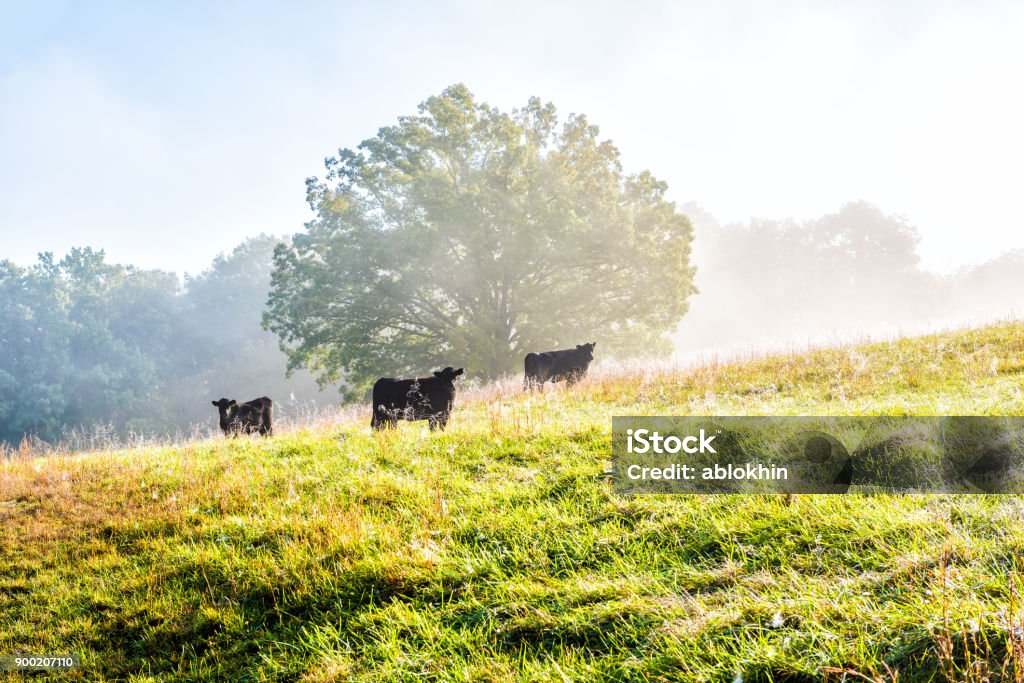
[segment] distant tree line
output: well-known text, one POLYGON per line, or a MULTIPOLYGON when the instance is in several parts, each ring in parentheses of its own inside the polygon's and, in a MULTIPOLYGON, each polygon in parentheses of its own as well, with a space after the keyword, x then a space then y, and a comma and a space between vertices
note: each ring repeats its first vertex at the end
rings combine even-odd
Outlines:
MULTIPOLYGON (((271 286, 276 238, 260 236, 215 259, 208 270, 181 283, 174 274, 107 263, 102 250, 74 249, 60 261, 45 253, 29 268, 0 261, 0 440, 16 444, 26 433, 56 441, 70 428, 110 424, 121 430, 157 433, 201 422, 213 424, 214 412, 208 402, 224 395, 243 400, 269 394, 284 414, 310 400, 323 404, 341 398, 330 386, 322 393, 312 376, 300 369, 286 378, 287 358, 274 334, 260 327, 271 286)), ((915 323, 934 326, 988 320, 1020 312, 1024 281, 1024 249, 944 277, 921 269, 917 252, 918 233, 906 221, 860 201, 808 222, 762 220, 723 226, 693 204, 681 208, 694 224, 698 294, 680 327, 676 341, 682 349, 714 349, 771 339, 798 343, 817 334, 866 333, 883 327, 912 331, 915 323)))
POLYGON ((863 201, 847 203, 838 211, 810 221, 760 220, 723 225, 693 203, 682 208, 695 225, 694 257, 699 270, 695 283, 702 293, 692 299, 691 310, 677 332, 677 346, 684 350, 708 350, 729 346, 760 345, 772 341, 794 344, 853 338, 874 334, 884 336, 1019 316, 1024 310, 1024 250, 1014 250, 988 262, 964 268, 946 276, 922 269, 918 252, 919 233, 905 218, 887 214, 872 204, 863 201))
POLYGON ((15 444, 27 433, 46 440, 59 440, 70 428, 112 425, 122 431, 158 433, 214 419, 210 401, 225 395, 243 400, 272 393, 284 410, 307 401, 336 401, 337 392, 321 393, 314 380, 305 372, 286 379, 286 356, 279 350, 276 336, 261 329, 260 322, 269 289, 275 238, 263 236, 245 242, 229 254, 218 257, 206 271, 181 283, 175 274, 108 263, 103 251, 77 247, 59 261, 51 254, 42 254, 35 264, 24 268, 9 261, 0 261, 0 440, 15 444))

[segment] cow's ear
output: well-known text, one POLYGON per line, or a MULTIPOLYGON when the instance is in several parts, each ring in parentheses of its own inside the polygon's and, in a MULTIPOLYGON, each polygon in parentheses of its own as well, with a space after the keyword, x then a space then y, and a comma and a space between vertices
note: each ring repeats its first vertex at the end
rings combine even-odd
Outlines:
POLYGON ((591 349, 596 348, 596 340, 595 342, 591 342, 590 345, 591 349))
POLYGON ((444 373, 444 371, 434 371, 433 374, 436 377, 443 377, 444 373))
POLYGON ((228 405, 229 407, 237 405, 237 404, 236 400, 229 400, 228 405))
POLYGON ((212 405, 216 407, 219 407, 219 405, 218 401, 211 401, 212 405))
POLYGON ((464 368, 461 368, 454 372, 455 377, 456 376, 459 376, 463 374, 464 374, 464 368))

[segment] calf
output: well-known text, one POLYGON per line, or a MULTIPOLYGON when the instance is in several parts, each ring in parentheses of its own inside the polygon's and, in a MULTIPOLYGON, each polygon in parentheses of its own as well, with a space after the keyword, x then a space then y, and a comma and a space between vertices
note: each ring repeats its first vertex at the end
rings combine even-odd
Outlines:
POLYGON ((590 364, 594 360, 593 351, 596 346, 596 341, 586 344, 578 345, 573 349, 527 354, 524 361, 525 369, 524 388, 529 389, 539 388, 546 382, 566 381, 567 385, 571 386, 584 377, 590 364))
POLYGON ((428 420, 431 430, 445 428, 452 409, 455 393, 454 380, 465 372, 463 368, 457 370, 447 366, 444 370, 434 372, 432 377, 423 377, 412 379, 381 378, 374 384, 372 392, 373 413, 371 423, 372 429, 395 428, 399 419, 411 420, 428 420))
POLYGON ((219 424, 225 435, 236 436, 243 433, 247 434, 258 433, 264 436, 272 436, 272 415, 273 403, 271 399, 266 396, 242 403, 238 403, 232 399, 222 398, 211 403, 219 409, 219 424))

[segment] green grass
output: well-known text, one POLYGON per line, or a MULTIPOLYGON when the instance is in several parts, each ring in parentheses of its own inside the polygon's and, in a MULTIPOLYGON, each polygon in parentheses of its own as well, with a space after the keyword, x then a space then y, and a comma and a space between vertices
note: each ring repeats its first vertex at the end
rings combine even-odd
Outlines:
POLYGON ((512 382, 461 396, 447 433, 429 434, 422 423, 403 423, 395 433, 370 434, 368 411, 284 433, 269 440, 217 439, 176 447, 15 458, 0 467, 0 652, 79 653, 84 667, 62 677, 81 680, 536 681, 797 681, 844 680, 1024 680, 1023 501, 1015 496, 615 496, 605 473, 610 455, 610 416, 626 414, 785 414, 830 415, 912 414, 1024 414, 1024 324, 1012 323, 936 336, 707 365, 691 370, 639 369, 599 374, 578 387, 525 396, 512 382))

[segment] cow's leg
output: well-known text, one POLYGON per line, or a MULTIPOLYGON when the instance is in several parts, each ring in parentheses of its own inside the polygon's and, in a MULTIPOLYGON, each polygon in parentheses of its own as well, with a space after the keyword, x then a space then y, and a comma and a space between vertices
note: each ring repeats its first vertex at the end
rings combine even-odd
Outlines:
POLYGON ((374 410, 374 414, 370 421, 370 428, 378 431, 390 427, 397 427, 397 422, 393 412, 388 410, 381 405, 375 405, 374 410))
POLYGON ((448 414, 443 412, 431 416, 429 419, 429 423, 431 431, 438 429, 444 432, 448 419, 448 414))
POLYGON ((385 429, 397 429, 397 418, 391 415, 387 415, 379 418, 375 417, 371 423, 371 426, 374 431, 379 431, 385 429))

